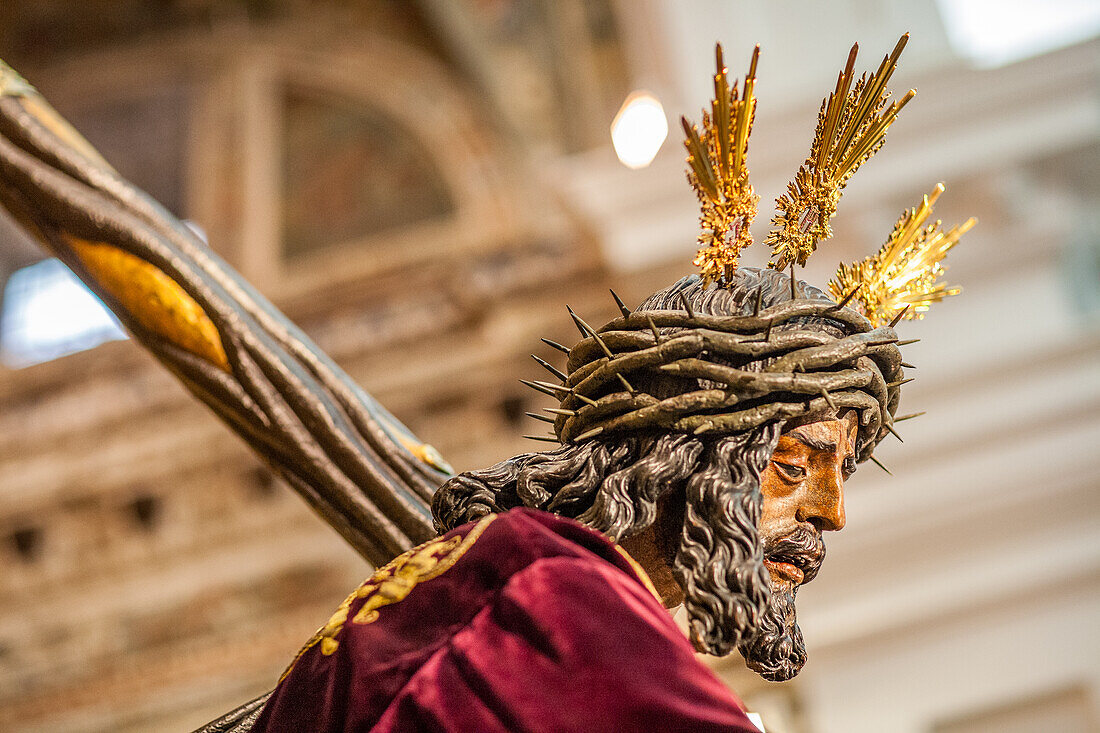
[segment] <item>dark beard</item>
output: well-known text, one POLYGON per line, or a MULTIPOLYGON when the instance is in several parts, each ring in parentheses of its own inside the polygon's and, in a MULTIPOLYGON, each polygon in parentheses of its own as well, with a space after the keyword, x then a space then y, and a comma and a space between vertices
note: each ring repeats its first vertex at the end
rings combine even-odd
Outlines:
MULTIPOLYGON (((786 681, 796 676, 806 662, 807 654, 802 633, 797 624, 795 601, 798 585, 783 578, 772 578, 770 600, 752 636, 738 644, 738 648, 746 660, 747 665, 766 679, 772 681, 786 681)), ((825 555, 825 546, 819 533, 805 528, 800 528, 794 532, 773 542, 766 543, 764 553, 767 560, 790 563, 803 570, 805 583, 811 581, 816 575, 825 555)))

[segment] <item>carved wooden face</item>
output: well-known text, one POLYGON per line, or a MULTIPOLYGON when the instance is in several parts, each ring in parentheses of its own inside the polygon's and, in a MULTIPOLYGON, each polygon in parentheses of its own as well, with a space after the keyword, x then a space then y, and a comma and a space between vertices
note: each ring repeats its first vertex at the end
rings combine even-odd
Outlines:
POLYGON ((850 411, 841 419, 832 419, 805 424, 786 431, 779 438, 769 464, 761 474, 762 510, 759 528, 765 551, 765 564, 771 575, 773 586, 782 581, 796 586, 814 578, 825 551, 819 539, 822 532, 841 530, 845 523, 843 487, 845 480, 855 471, 855 444, 857 429, 855 413, 850 411), (784 547, 784 538, 803 537, 803 551, 794 551, 792 547, 784 547), (805 545, 816 545, 821 551, 811 550, 805 545))
POLYGON ((791 428, 781 435, 768 465, 761 475, 762 510, 758 528, 771 589, 770 600, 757 621, 752 637, 739 641, 738 646, 749 667, 768 680, 783 681, 793 678, 806 662, 806 648, 796 619, 795 598, 799 587, 815 577, 825 557, 824 531, 842 529, 845 523, 843 488, 845 479, 854 471, 857 426, 853 411, 840 418, 809 423, 791 428))

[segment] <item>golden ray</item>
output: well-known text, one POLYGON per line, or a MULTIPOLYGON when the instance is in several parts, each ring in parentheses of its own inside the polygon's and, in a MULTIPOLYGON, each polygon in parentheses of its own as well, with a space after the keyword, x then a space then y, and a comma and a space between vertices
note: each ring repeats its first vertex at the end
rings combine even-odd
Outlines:
POLYGON ((769 267, 781 270, 795 262, 803 266, 821 241, 831 237, 830 219, 834 216, 842 190, 858 168, 882 147, 886 131, 916 92, 911 90, 899 100, 887 105, 889 93, 886 87, 908 38, 906 33, 872 75, 864 74, 853 84, 853 69, 858 50, 858 43, 852 47, 844 70, 840 73, 834 91, 823 101, 810 154, 798 171, 787 192, 776 200, 777 213, 771 221, 774 227, 766 241, 773 251, 769 267))
POLYGON ((748 141, 753 122, 756 102, 754 94, 759 47, 755 47, 741 93, 735 83, 731 88, 723 58, 722 46, 718 43, 716 50, 715 96, 711 103, 711 112, 702 115, 703 134, 685 118, 681 118, 686 137, 685 146, 688 152, 688 180, 696 192, 701 208, 700 223, 703 230, 698 239, 701 246, 694 261, 705 283, 718 282, 725 284, 731 282, 741 250, 752 244, 750 225, 756 213, 758 199, 750 183, 746 160, 748 141))
POLYGON ((939 220, 924 226, 933 211, 933 205, 945 188, 941 182, 932 192, 924 197, 921 205, 903 212, 885 243, 875 255, 850 265, 841 264, 828 286, 829 294, 838 301, 859 285, 853 303, 876 327, 888 323, 908 307, 902 318, 906 320, 923 318, 930 304, 959 293, 962 289, 936 281, 946 272, 942 262, 947 253, 976 223, 974 217, 944 233, 939 220))

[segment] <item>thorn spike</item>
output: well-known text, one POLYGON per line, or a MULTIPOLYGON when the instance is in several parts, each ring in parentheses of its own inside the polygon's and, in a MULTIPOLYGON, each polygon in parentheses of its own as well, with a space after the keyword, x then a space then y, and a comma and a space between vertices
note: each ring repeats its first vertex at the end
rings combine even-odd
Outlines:
POLYGON ((611 294, 621 312, 624 317, 628 317, 632 314, 630 310, 624 303, 614 290, 609 288, 611 294))
POLYGON ((586 396, 579 393, 573 392, 574 396, 575 396, 579 399, 587 404, 592 406, 596 406, 597 402, 586 396))
POLYGON ((567 305, 567 309, 583 339, 588 337, 588 333, 582 321, 577 314, 573 311, 571 307, 567 305))
POLYGON ((693 310, 685 294, 684 294, 682 290, 679 294, 680 300, 687 314, 689 319, 694 319, 695 315, 693 310))
POLYGON ((790 270, 791 290, 791 300, 797 299, 797 288, 795 274, 795 263, 796 262, 792 261, 790 270))
POLYGON ((585 432, 575 437, 572 442, 575 442, 585 440, 596 436, 602 433, 604 429, 601 425, 585 432))
POLYGON ((904 441, 889 422, 885 422, 884 425, 885 429, 895 437, 901 442, 904 443, 904 441))
POLYGON ((911 306, 907 304, 891 321, 889 325, 892 328, 896 326, 908 311, 911 306))
POLYGON ((911 339, 902 341, 898 341, 896 345, 899 347, 919 342, 922 339, 911 339))
POLYGON ((907 383, 914 381, 915 378, 907 378, 886 384, 887 388, 899 387, 907 383))
POLYGON ((551 347, 555 349, 560 351, 565 354, 568 355, 570 351, 569 348, 555 341, 546 338, 542 338, 541 341, 551 347))
POLYGON ((907 420, 922 416, 926 414, 926 411, 922 411, 920 412, 914 413, 894 418, 893 421, 895 423, 901 421, 907 420))
POLYGON ((764 342, 769 342, 772 331, 774 320, 769 320, 767 328, 765 334, 764 338, 764 342))
POLYGON ((543 442, 562 443, 556 436, 545 436, 527 435, 523 435, 524 438, 531 440, 543 442))
POLYGON ((616 373, 616 375, 629 394, 633 395, 637 392, 627 379, 620 373, 616 373))
POLYGON ((536 384, 552 391, 556 394, 567 393, 571 392, 570 388, 561 385, 557 385, 547 382, 539 380, 533 380, 535 384, 536 384))
POLYGON ((821 394, 824 399, 829 406, 834 412, 837 411, 837 407, 830 394, 825 388, 821 388, 821 394))
POLYGON ((529 412, 525 412, 527 416, 540 421, 548 423, 553 424, 555 423, 555 419, 547 416, 535 413, 529 412))
POLYGON ((863 283, 859 283, 835 306, 836 311, 846 306, 852 299, 861 288, 863 283))
POLYGON ((615 354, 609 348, 601 337, 593 330, 592 335, 593 339, 597 342, 609 360, 613 360, 615 358, 615 354))
POLYGON ((586 336, 591 336, 601 348, 609 359, 614 359, 615 355, 607 346, 603 340, 595 330, 575 313, 572 309, 567 307, 570 314, 581 331, 582 335, 586 336))
POLYGON ((763 284, 757 290, 753 311, 753 316, 755 317, 759 316, 759 313, 761 309, 763 294, 763 284))
POLYGON ((705 423, 700 425, 693 430, 693 434, 697 435, 701 434, 709 429, 710 425, 709 423, 705 423))
POLYGON ((532 358, 539 364, 549 371, 555 376, 560 379, 563 383, 567 381, 567 376, 562 372, 546 361, 535 354, 531 354, 532 358))
POLYGON ((655 342, 660 345, 661 341, 661 335, 651 316, 647 314, 646 317, 649 326, 655 338, 655 342))
POLYGON ((569 417, 575 416, 577 413, 573 410, 564 409, 560 408, 544 408, 545 411, 556 415, 563 415, 569 417))
POLYGON ((917 368, 913 365, 909 363, 905 362, 901 362, 901 366, 907 368, 911 369, 915 369, 917 368))
POLYGON ((876 465, 889 475, 893 476, 892 472, 888 469, 877 459, 873 455, 868 458, 876 465))
POLYGON ((534 390, 558 399, 559 397, 557 393, 550 389, 548 389, 533 381, 520 379, 519 382, 534 390))

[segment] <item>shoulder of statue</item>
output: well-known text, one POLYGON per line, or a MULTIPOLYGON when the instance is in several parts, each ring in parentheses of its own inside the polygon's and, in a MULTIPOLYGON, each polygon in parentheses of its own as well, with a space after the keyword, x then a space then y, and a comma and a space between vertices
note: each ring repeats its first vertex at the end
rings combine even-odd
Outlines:
POLYGON ((500 515, 502 521, 500 529, 516 534, 511 539, 516 542, 521 534, 532 544, 539 557, 571 555, 581 557, 594 556, 612 565, 640 584, 660 602, 660 597, 644 569, 629 553, 602 533, 570 518, 528 508, 516 508, 500 515))
POLYGON ((531 509, 519 508, 499 514, 491 514, 447 532, 405 552, 378 569, 339 605, 326 624, 320 628, 299 652, 280 680, 285 679, 306 654, 319 658, 330 657, 341 649, 349 634, 391 641, 402 636, 405 626, 418 628, 416 646, 429 637, 447 637, 446 629, 464 623, 495 598, 513 577, 543 560, 576 559, 605 566, 610 565, 653 592, 645 573, 630 557, 604 535, 573 520, 531 509))

